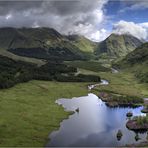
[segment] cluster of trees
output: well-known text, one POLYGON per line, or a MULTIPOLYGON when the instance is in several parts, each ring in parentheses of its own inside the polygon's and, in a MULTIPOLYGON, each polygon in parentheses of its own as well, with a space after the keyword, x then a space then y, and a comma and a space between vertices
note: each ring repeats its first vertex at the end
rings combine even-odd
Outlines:
POLYGON ((100 77, 96 76, 88 75, 84 75, 80 74, 76 76, 75 77, 74 73, 77 72, 77 68, 72 67, 64 64, 63 65, 61 61, 48 61, 48 63, 39 67, 37 65, 24 62, 20 61, 15 61, 6 57, 0 56, 0 88, 8 88, 13 86, 18 83, 23 82, 27 82, 27 81, 35 79, 36 80, 55 80, 63 82, 85 82, 89 81, 100 82, 100 77))
MULTIPOLYGON (((82 53, 80 51, 74 54, 72 51, 65 47, 38 47, 36 48, 14 48, 8 49, 8 51, 20 56, 32 57, 41 59, 52 60, 58 59, 65 60, 84 60, 86 59, 85 55, 82 55, 82 53)), ((75 50, 74 48, 73 50, 75 50)))
POLYGON ((60 81, 61 82, 100 82, 101 81, 100 77, 92 75, 88 75, 80 74, 76 76, 72 75, 67 75, 57 74, 56 76, 56 80, 60 81))
POLYGON ((33 67, 34 69, 35 65, 34 65, 23 62, 19 61, 20 62, 17 62, 8 58, 1 56, 0 57, 0 88, 7 88, 12 86, 16 84, 16 83, 29 81, 30 80, 32 79, 32 76, 31 73, 33 67))

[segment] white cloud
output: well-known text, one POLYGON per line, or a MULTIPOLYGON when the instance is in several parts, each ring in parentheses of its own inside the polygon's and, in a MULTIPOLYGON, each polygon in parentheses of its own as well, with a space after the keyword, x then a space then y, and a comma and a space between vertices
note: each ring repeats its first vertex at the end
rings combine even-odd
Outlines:
POLYGON ((148 1, 146 0, 130 0, 132 1, 126 0, 128 1, 124 1, 125 7, 125 8, 119 11, 122 13, 123 13, 129 10, 133 10, 146 9, 148 8, 148 1), (126 5, 127 3, 127 7, 126 5))
POLYGON ((7 15, 6 15, 5 19, 6 17, 6 21, 7 20, 13 17, 11 16, 13 15, 9 14, 7 15))
POLYGON ((131 10, 144 9, 148 8, 148 4, 147 0, 142 0, 140 1, 135 1, 135 4, 131 6, 130 10, 131 8, 131 10))
POLYGON ((127 22, 122 20, 117 23, 113 25, 113 33, 122 34, 130 34, 140 39, 142 39, 147 40, 148 38, 148 27, 145 27, 148 25, 147 21, 146 23, 137 24, 133 22, 127 22))
POLYGON ((139 25, 143 27, 148 29, 148 22, 144 22, 146 23, 140 23, 139 25))
POLYGON ((102 29, 97 31, 93 33, 92 33, 90 37, 87 38, 90 38, 92 40, 98 42, 96 41, 101 41, 105 39, 106 39, 107 36, 109 36, 110 32, 106 31, 108 30, 102 29))

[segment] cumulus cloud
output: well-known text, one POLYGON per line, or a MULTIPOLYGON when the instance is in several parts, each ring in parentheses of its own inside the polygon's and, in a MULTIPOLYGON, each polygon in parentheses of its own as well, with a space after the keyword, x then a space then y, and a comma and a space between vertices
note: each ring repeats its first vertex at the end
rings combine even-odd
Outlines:
POLYGON ((72 0, 50 1, 45 1, 41 0, 43 1, 26 1, 28 2, 22 1, 1 1, 0 4, 0 27, 48 27, 55 28, 55 29, 63 34, 80 34, 85 36, 93 40, 98 41, 104 37, 107 33, 106 32, 103 28, 103 24, 106 19, 106 17, 104 14, 103 8, 105 4, 106 4, 108 0, 92 0, 94 1, 86 0, 72 0), (103 29, 104 30, 102 32, 101 29, 103 29), (100 36, 102 35, 103 37, 100 36))
MULTIPOLYGON (((145 28, 148 29, 148 22, 144 22, 146 23, 140 23, 139 25, 145 28)), ((147 31, 148 31, 148 30, 147 30, 147 31)))
POLYGON ((98 30, 90 35, 90 39, 92 39, 92 40, 97 42, 98 41, 102 41, 102 40, 106 39, 106 37, 110 35, 110 32, 104 29, 104 28, 99 30, 98 30))
POLYGON ((117 23, 113 25, 113 33, 122 34, 130 34, 140 39, 148 40, 148 22, 139 24, 137 24, 133 22, 127 22, 122 20, 117 23))

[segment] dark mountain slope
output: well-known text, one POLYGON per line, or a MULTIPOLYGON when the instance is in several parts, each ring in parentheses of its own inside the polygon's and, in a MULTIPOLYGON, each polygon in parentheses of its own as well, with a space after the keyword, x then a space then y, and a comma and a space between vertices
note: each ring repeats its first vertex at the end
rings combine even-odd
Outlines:
POLYGON ((125 59, 123 60, 126 60, 127 63, 132 64, 138 64, 148 62, 148 43, 145 43, 143 44, 139 47, 134 50, 134 51, 127 55, 125 59))
POLYGON ((145 43, 140 46, 141 47, 136 48, 133 52, 129 53, 125 58, 117 63, 116 63, 113 65, 119 68, 129 70, 135 73, 135 76, 140 79, 141 82, 147 82, 148 84, 148 43, 145 43))
POLYGON ((37 58, 50 59, 62 59, 67 60, 80 59, 84 59, 84 53, 77 47, 73 44, 69 42, 66 38, 59 33, 53 29, 47 28, 22 28, 18 29, 14 28, 1 28, 0 31, 0 49, 3 50, 8 50, 8 51, 21 56, 33 57, 37 58))

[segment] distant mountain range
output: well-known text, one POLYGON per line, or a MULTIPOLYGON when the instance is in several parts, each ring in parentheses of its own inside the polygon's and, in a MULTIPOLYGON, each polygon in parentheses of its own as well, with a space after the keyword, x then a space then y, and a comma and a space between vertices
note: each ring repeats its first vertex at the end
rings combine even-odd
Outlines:
POLYGON ((123 57, 125 56, 136 48, 142 44, 142 41, 141 41, 135 37, 130 35, 125 34, 121 35, 115 34, 111 34, 110 36, 103 41, 99 43, 97 48, 95 52, 95 54, 101 57, 109 57, 114 58, 123 57))
MULTIPOLYGON (((12 53, 18 56, 28 57, 41 59, 52 60, 84 60, 97 57, 100 58, 108 57, 111 58, 116 58, 123 57, 129 53, 142 44, 142 41, 130 35, 123 35, 111 34, 108 38, 103 41, 99 43, 93 42, 83 36, 73 35, 66 36, 61 34, 55 30, 50 28, 0 28, 0 54, 11 57, 12 53)), ((13 56, 14 58, 17 56, 13 56)))
MULTIPOLYGON (((37 65, 33 68, 37 69, 38 75, 36 76, 32 75, 33 78, 42 79, 60 79, 68 80, 61 73, 57 76, 58 69, 59 71, 61 66, 65 70, 69 69, 70 72, 77 69, 70 68, 65 65, 60 65, 62 61, 71 60, 90 60, 94 59, 107 58, 116 59, 117 63, 114 64, 115 67, 126 70, 129 70, 135 73, 135 76, 139 78, 141 82, 148 82, 148 43, 144 43, 135 37, 126 34, 122 35, 112 34, 107 38, 103 41, 99 43, 93 42, 83 36, 73 35, 66 36, 59 33, 55 30, 50 28, 0 28, 0 67, 2 72, 0 76, 1 82, 5 81, 4 80, 4 76, 10 76, 10 80, 13 80, 16 74, 24 73, 18 81, 25 81, 32 78, 28 77, 28 71, 24 71, 24 65, 30 70, 33 65, 27 65, 31 63, 37 65), (51 78, 45 74, 50 68, 51 78), (38 69, 38 67, 42 67, 44 69, 38 69), (45 70, 44 75, 41 71, 45 70), (44 66, 46 63, 46 69, 44 66), (53 70, 56 72, 53 74, 53 70), (27 77, 25 76, 27 72, 27 77), (14 72, 14 75, 11 73, 14 72), (9 65, 13 64, 13 66, 9 65), (56 70, 53 69, 56 68, 56 70)), ((68 77, 73 81, 77 78, 74 77, 68 77)), ((9 82, 11 87, 11 81, 10 82, 9 82)))

